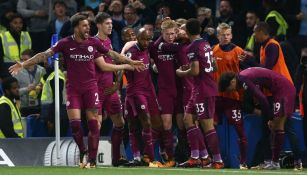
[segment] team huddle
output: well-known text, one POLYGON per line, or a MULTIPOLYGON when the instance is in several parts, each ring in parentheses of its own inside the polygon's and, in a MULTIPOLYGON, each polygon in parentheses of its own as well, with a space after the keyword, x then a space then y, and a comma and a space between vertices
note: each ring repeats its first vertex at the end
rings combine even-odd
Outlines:
MULTIPOLYGON (((240 169, 248 169, 246 162, 247 140, 244 130, 241 109, 243 91, 248 91, 261 106, 261 115, 271 119, 272 145, 272 160, 263 167, 263 169, 280 169, 278 161, 284 138, 284 126, 287 119, 294 112, 295 92, 292 80, 277 71, 258 67, 250 68, 240 71, 239 62, 248 61, 248 57, 242 49, 234 45, 230 45, 231 52, 227 53, 218 45, 212 48, 207 41, 200 36, 200 22, 193 18, 181 25, 168 18, 164 19, 161 25, 161 35, 156 41, 152 41, 152 33, 144 28, 138 29, 135 36, 131 27, 123 30, 123 37, 127 42, 121 54, 112 50, 111 42, 108 37, 112 31, 112 19, 107 13, 99 13, 95 20, 98 30, 97 35, 93 37, 89 35, 90 27, 86 16, 79 14, 70 17, 74 34, 61 40, 45 52, 38 53, 26 62, 18 63, 10 67, 10 73, 15 74, 23 68, 43 61, 58 52, 62 53, 66 65, 67 77, 66 89, 67 95, 66 107, 72 130, 73 137, 80 151, 80 168, 95 168, 101 124, 108 115, 113 122, 111 139, 112 145, 112 166, 137 166, 164 167, 204 167, 218 169, 225 168, 219 149, 219 140, 214 124, 220 120, 220 116, 227 116, 229 122, 234 125, 239 137, 238 143, 240 150, 240 169), (185 161, 176 163, 174 152, 173 121, 176 121, 178 132, 178 144, 183 143, 188 144, 191 156, 185 161), (120 145, 123 139, 125 120, 129 124, 129 139, 133 154, 133 161, 128 161, 120 156, 120 145), (84 145, 81 123, 81 110, 85 110, 88 127, 88 146, 84 145), (125 102, 121 102, 118 93, 118 82, 124 73, 127 81, 125 102), (154 146, 158 142, 163 162, 156 161, 154 153, 154 146), (151 71, 158 72, 157 92, 154 86, 152 79, 151 71), (139 128, 138 122, 141 124, 141 138, 144 146, 140 147, 138 132, 139 128), (266 96, 272 96, 274 109, 272 110, 266 96), (114 71, 117 75, 115 79, 114 71)), ((223 34, 224 38, 227 42, 227 35, 231 35, 231 28, 225 24, 220 24, 217 31, 223 34)), ((263 27, 259 24, 259 30, 263 27)))

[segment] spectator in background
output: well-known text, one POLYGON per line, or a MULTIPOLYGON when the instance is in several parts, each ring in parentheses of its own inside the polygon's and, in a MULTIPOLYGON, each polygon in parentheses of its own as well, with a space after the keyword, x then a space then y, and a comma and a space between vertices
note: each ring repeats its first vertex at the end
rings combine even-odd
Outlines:
POLYGON ((154 40, 158 39, 161 34, 161 26, 163 18, 163 16, 161 15, 157 15, 155 22, 154 32, 153 39, 154 40))
POLYGON ((212 13, 211 9, 204 7, 199 7, 197 10, 197 19, 200 23, 201 25, 201 34, 202 38, 204 38, 209 41, 210 45, 212 46, 219 43, 217 42, 219 42, 215 34, 215 30, 213 24, 212 13))
POLYGON ((287 32, 288 28, 288 24, 284 17, 281 13, 281 9, 284 4, 283 4, 282 0, 263 0, 263 7, 266 9, 267 13, 266 17, 265 18, 265 22, 269 24, 270 28, 270 35, 275 39, 280 42, 281 41, 285 41, 286 39, 287 32))
POLYGON ((124 20, 125 26, 134 28, 135 29, 140 28, 141 26, 141 22, 140 18, 137 13, 136 9, 134 8, 132 4, 129 4, 125 6, 124 11, 124 20))
MULTIPOLYGON (((40 80, 43 76, 46 73, 44 68, 38 65, 34 65, 21 70, 15 77, 18 81, 20 86, 19 91, 21 102, 21 112, 23 116, 27 116, 33 114, 39 114, 40 110, 39 101, 39 95, 41 91, 40 80)), ((29 49, 24 51, 21 55, 21 61, 23 62, 29 59, 34 56, 33 50, 29 50, 29 49)))
POLYGON ((113 22, 117 21, 119 22, 123 20, 123 4, 121 0, 113 0, 110 5, 108 11, 109 9, 109 11, 111 14, 113 22))
POLYGON ((194 17, 195 17, 195 7, 193 2, 189 0, 168 0, 165 2, 169 2, 171 9, 172 15, 171 13, 172 19, 184 18, 187 19, 194 17))
POLYGON ((100 3, 104 1, 102 0, 84 0, 84 6, 86 6, 90 7, 95 10, 99 8, 100 3))
POLYGON ((20 61, 20 56, 23 51, 27 49, 31 49, 32 44, 30 34, 26 31, 22 31, 23 27, 23 19, 21 15, 19 14, 13 14, 10 16, 9 23, 9 27, 8 31, 4 32, 5 33, 0 34, 1 39, 0 40, 0 59, 1 77, 4 77, 9 76, 8 69, 8 67, 17 61, 20 61))
POLYGON ((167 17, 171 17, 173 20, 171 11, 170 6, 169 4, 164 2, 165 3, 162 3, 158 4, 157 13, 159 15, 163 15, 160 17, 164 18, 167 17))
MULTIPOLYGON (((53 5, 53 10, 56 18, 50 22, 47 30, 48 36, 48 40, 50 41, 53 34, 59 34, 65 22, 69 20, 69 18, 70 17, 66 16, 66 7, 67 9, 66 3, 62 0, 56 0, 53 5)), ((60 37, 59 38, 60 40, 60 37)))
POLYGON ((260 47, 259 43, 255 43, 254 32, 253 30, 255 25, 259 22, 260 19, 255 11, 249 10, 248 12, 247 10, 245 23, 246 21, 247 38, 245 46, 245 50, 247 51, 257 59, 257 60, 259 60, 259 55, 260 47))
MULTIPOLYGON (((307 0, 297 0, 294 2, 298 2, 294 5, 298 7, 296 8, 294 8, 296 13, 293 15, 289 15, 288 13, 288 16, 292 17, 290 21, 289 22, 290 27, 289 30, 289 39, 296 51, 297 55, 300 55, 301 54, 301 50, 303 47, 303 46, 307 45, 307 0), (292 35, 292 38, 290 38, 291 37, 292 35)), ((289 0, 289 4, 293 4, 293 2, 289 0)), ((288 9, 286 10, 292 10, 290 9, 286 8, 288 9)), ((285 7, 288 7, 288 3, 287 6, 285 7)))
POLYGON ((0 34, 8 30, 9 26, 9 20, 11 16, 15 14, 14 10, 9 9, 5 9, 2 11, 4 11, 2 15, 0 15, 0 34))
POLYGON ((49 43, 47 43, 47 34, 46 30, 48 25, 48 14, 50 2, 50 0, 18 0, 17 6, 17 10, 23 17, 27 19, 28 23, 28 30, 32 39, 32 47, 35 52, 39 52, 44 50, 48 47, 49 43))
POLYGON ((19 87, 18 82, 15 78, 11 77, 7 77, 2 83, 2 87, 3 87, 4 94, 0 99, 0 114, 1 112, 0 119, 0 139, 3 138, 23 138, 23 129, 21 121, 21 117, 19 109, 15 102, 14 101, 19 99, 19 94, 18 89, 19 87))
MULTIPOLYGON (((54 68, 52 64, 48 65, 45 61, 46 74, 42 77, 41 81, 42 85, 42 94, 40 99, 41 101, 41 109, 40 118, 44 119, 47 125, 48 132, 48 136, 55 136, 55 82, 55 78, 54 68)), ((66 110, 66 87, 65 89, 66 80, 65 76, 61 69, 59 69, 59 88, 60 110, 60 135, 65 137, 69 126, 68 118, 66 110)), ((60 63, 62 63, 62 59, 60 59, 60 63)))

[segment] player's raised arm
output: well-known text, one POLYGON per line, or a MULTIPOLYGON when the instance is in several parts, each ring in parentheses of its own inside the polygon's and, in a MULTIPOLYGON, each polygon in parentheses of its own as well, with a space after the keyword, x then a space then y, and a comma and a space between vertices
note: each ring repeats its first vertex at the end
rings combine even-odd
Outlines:
POLYGON ((46 60, 51 56, 55 54, 54 53, 49 47, 49 49, 43 52, 38 53, 28 60, 24 62, 18 62, 15 64, 9 67, 9 71, 12 75, 16 75, 22 68, 26 68, 32 65, 34 65, 42 62, 46 60))

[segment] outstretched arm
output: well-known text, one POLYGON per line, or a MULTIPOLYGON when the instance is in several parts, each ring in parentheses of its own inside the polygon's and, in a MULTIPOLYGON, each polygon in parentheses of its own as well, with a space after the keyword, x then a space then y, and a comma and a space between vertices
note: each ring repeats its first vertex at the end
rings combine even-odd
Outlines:
POLYGON ((103 71, 108 72, 112 72, 126 69, 127 70, 134 70, 134 68, 128 64, 115 65, 113 64, 106 63, 103 57, 102 56, 95 59, 95 61, 96 65, 103 71))
POLYGON ((125 56, 118 53, 112 50, 108 50, 110 51, 107 54, 114 60, 116 61, 114 62, 118 62, 131 65, 132 66, 138 71, 144 70, 144 65, 142 61, 138 61, 130 59, 125 56))
POLYGON ((26 61, 21 63, 22 62, 18 62, 10 67, 9 68, 9 72, 14 75, 16 75, 22 68, 26 68, 33 65, 40 63, 48 59, 48 57, 53 56, 54 54, 54 53, 50 48, 44 52, 41 52, 33 56, 33 57, 26 61))

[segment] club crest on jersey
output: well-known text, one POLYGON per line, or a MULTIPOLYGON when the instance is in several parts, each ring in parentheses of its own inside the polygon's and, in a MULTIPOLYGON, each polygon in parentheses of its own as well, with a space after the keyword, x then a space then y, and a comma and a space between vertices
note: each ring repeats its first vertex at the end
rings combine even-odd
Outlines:
POLYGON ((129 52, 125 54, 126 57, 130 59, 131 59, 132 56, 131 52, 129 52))
POLYGON ((88 50, 89 52, 93 52, 93 47, 92 46, 88 46, 88 50))

